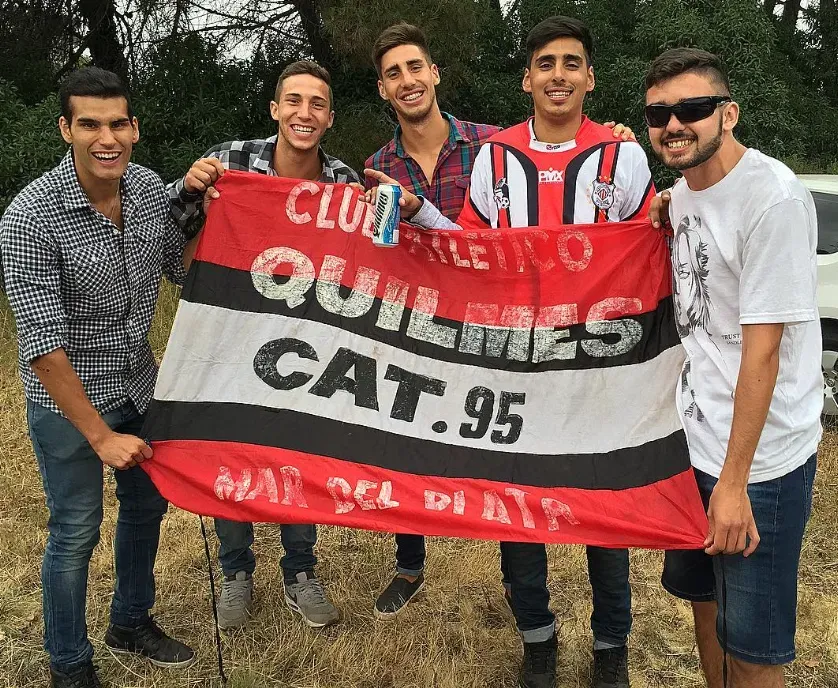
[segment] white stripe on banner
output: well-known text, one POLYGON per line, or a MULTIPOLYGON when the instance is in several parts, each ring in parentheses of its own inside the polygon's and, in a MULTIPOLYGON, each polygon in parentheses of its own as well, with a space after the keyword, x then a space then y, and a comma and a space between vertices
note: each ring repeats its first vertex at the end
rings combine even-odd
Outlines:
POLYGON ((416 355, 325 324, 273 314, 258 314, 181 301, 154 396, 160 401, 227 402, 288 409, 393 433, 450 444, 518 453, 550 454, 603 453, 663 438, 682 428, 675 406, 675 390, 684 356, 681 346, 668 349, 656 358, 641 364, 609 368, 518 373, 438 361, 416 355), (356 394, 344 391, 356 379, 356 394))

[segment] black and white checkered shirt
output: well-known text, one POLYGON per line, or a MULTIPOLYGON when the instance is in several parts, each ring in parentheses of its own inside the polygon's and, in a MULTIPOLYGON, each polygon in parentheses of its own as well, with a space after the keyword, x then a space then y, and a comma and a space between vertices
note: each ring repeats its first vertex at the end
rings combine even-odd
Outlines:
MULTIPOLYGON (((273 157, 277 139, 277 134, 268 138, 243 141, 229 141, 209 149, 202 157, 215 157, 228 169, 249 172, 255 172, 274 176, 278 176, 273 167, 273 157)), ((203 193, 190 193, 184 189, 184 177, 168 185, 172 214, 184 230, 195 221, 203 217, 203 193)), ((325 183, 343 183, 360 182, 360 178, 355 171, 336 158, 327 155, 319 148, 319 155, 323 164, 322 171, 319 181, 325 183)))
POLYGON ((56 412, 60 411, 30 367, 31 360, 63 347, 95 408, 103 414, 131 400, 142 413, 151 399, 157 368, 148 340, 162 272, 178 285, 185 279, 182 259, 185 237, 172 218, 163 181, 152 171, 130 163, 122 179, 123 232, 92 206, 78 182, 71 151, 57 167, 28 185, 13 201, 0 220, 0 248, 5 287, 16 320, 19 348, 19 367, 27 398, 56 412))

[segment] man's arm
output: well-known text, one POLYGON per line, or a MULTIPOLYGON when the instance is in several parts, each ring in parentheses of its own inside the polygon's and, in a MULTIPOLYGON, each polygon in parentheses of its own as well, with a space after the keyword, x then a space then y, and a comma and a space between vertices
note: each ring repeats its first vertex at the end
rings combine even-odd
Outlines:
POLYGON ((152 449, 139 437, 114 432, 105 422, 89 400, 79 378, 63 348, 58 348, 31 361, 30 365, 47 392, 65 416, 87 440, 102 462, 119 470, 124 470, 152 457, 152 449))
MULTIPOLYGON (((400 202, 402 209, 402 215, 405 220, 425 229, 458 230, 464 229, 475 230, 491 228, 490 207, 493 202, 493 190, 490 177, 485 172, 491 168, 491 144, 485 144, 480 150, 473 165, 464 206, 455 224, 446 217, 428 200, 417 196, 408 191, 401 185, 402 195, 400 202)), ((379 183, 387 183, 398 184, 398 182, 373 169, 365 169, 365 175, 379 183)), ((368 198, 374 198, 373 192, 368 192, 368 198)))
POLYGON ((211 189, 215 191, 214 184, 219 177, 223 175, 225 169, 223 163, 217 158, 212 156, 212 149, 201 158, 195 162, 185 176, 168 185, 167 189, 172 216, 181 228, 185 229, 195 221, 205 214, 204 195, 211 189))
POLYGON ((725 461, 719 480, 711 496, 708 512, 710 528, 704 545, 708 554, 743 552, 746 557, 755 550, 760 541, 747 492, 748 481, 753 460, 770 406, 779 369, 779 351, 784 328, 784 323, 742 325, 742 356, 735 394, 733 418, 725 461), (746 547, 746 534, 750 540, 746 547))
POLYGON ((0 221, 0 241, 7 294, 15 317, 22 358, 29 361, 33 370, 59 408, 90 443, 101 459, 109 465, 122 469, 151 456, 151 449, 138 438, 114 433, 104 422, 90 402, 76 373, 66 355, 66 319, 61 300, 59 252, 50 235, 29 214, 9 209, 0 221))
POLYGON ((391 184, 399 186, 401 193, 399 204, 403 221, 412 223, 425 229, 435 229, 460 230, 460 226, 452 222, 441 213, 435 206, 425 199, 414 194, 407 189, 396 180, 377 170, 369 168, 364 170, 366 178, 371 179, 375 182, 365 195, 366 201, 374 206, 376 201, 376 187, 380 184, 391 184))

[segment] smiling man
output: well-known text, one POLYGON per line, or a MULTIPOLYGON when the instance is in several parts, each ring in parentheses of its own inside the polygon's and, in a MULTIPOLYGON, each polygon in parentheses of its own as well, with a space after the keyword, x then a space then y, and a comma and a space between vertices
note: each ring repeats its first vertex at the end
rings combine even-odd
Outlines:
MULTIPOLYGON (((440 110, 435 89, 440 81, 439 70, 432 60, 425 35, 419 27, 402 22, 385 29, 377 38, 372 48, 372 59, 379 77, 378 88, 380 96, 391 104, 399 121, 394 138, 367 160, 365 167, 373 167, 396 179, 414 192, 428 198, 450 219, 456 219, 462 209, 474 160, 482 144, 499 131, 499 127, 462 121, 440 110)), ((397 617, 424 587, 425 539, 422 535, 396 533, 396 572, 375 602, 374 613, 377 619, 391 620, 397 617)))
MULTIPOLYGON (((403 22, 386 28, 377 38, 372 51, 373 62, 379 77, 378 88, 381 98, 389 102, 395 112, 398 123, 393 139, 368 159, 365 166, 379 170, 427 198, 438 207, 445 216, 454 221, 462 209, 474 160, 480 148, 500 127, 463 121, 441 111, 437 99, 436 88, 440 82, 439 70, 432 60, 425 35, 418 27, 403 22)), ((420 550, 421 540, 411 541, 415 536, 397 536, 397 544, 400 549, 399 568, 409 570, 416 577, 424 562, 424 549, 420 550)))
MULTIPOLYGON (((450 220, 455 220, 463 210, 470 178, 480 147, 500 131, 499 127, 459 120, 439 107, 436 90, 440 82, 439 69, 432 59, 425 33, 417 26, 401 22, 383 30, 373 45, 372 60, 378 75, 379 95, 392 106, 398 121, 393 139, 367 160, 365 167, 380 171, 414 193, 428 199, 450 220)), ((425 540, 422 535, 396 534, 396 572, 375 602, 375 616, 389 621, 399 615, 424 586, 425 540)), ((633 136, 631 130, 620 124, 609 123, 614 140, 627 141, 633 136)), ((510 583, 504 574, 506 599, 510 601, 510 583)), ((376 179, 367 176, 367 187, 375 187, 376 179)), ((497 191, 502 193, 505 184, 497 191)))
MULTIPOLYGON (((319 144, 334 121, 333 101, 328 70, 311 61, 298 61, 285 68, 278 79, 274 100, 270 104, 271 117, 278 123, 278 134, 265 139, 229 142, 213 147, 193 165, 185 176, 169 186, 171 210, 178 223, 187 228, 204 216, 205 203, 219 195, 213 184, 228 169, 331 183, 359 183, 359 176, 341 161, 325 154, 319 144)), ((317 561, 313 551, 316 541, 315 525, 281 525, 281 539, 285 554, 280 562, 284 576, 286 605, 301 616, 307 625, 317 628, 334 623, 339 619, 338 611, 328 598, 314 571, 317 561)), ((252 549, 253 524, 216 519, 215 525, 220 544, 219 557, 224 575, 218 609, 220 627, 227 629, 243 625, 252 606, 255 559, 252 549)))
MULTIPOLYGON (((424 228, 506 229, 514 227, 619 221, 645 216, 654 190, 645 153, 636 141, 620 141, 609 127, 592 122, 582 113, 586 94, 594 90, 593 39, 587 25, 571 17, 553 16, 536 25, 526 37, 527 61, 522 83, 523 90, 532 95, 535 117, 492 136, 480 150, 473 164, 466 201, 455 225, 426 198, 419 198, 401 181, 372 168, 364 172, 380 183, 402 183, 402 215, 424 228)), ((554 614, 549 609, 546 546, 539 544, 501 542, 501 563, 511 605, 524 642, 524 658, 519 682, 526 688, 550 688, 555 685, 557 645, 554 614)), ((628 551, 590 547, 586 550, 594 601, 591 622, 594 638, 593 688, 627 688, 629 684, 626 645, 632 622, 628 551)))
POLYGON ((93 67, 71 73, 61 87, 60 132, 71 149, 57 167, 29 185, 11 202, 0 222, 0 247, 5 287, 17 324, 20 372, 26 396, 28 426, 49 509, 48 536, 42 569, 45 646, 50 656, 52 688, 97 688, 101 685, 92 662, 93 650, 86 633, 86 599, 89 564, 103 516, 103 464, 114 468, 119 507, 114 544, 116 578, 105 645, 113 651, 137 653, 159 667, 186 667, 194 661, 195 652, 165 634, 148 613, 155 600, 154 566, 162 518, 168 506, 139 464, 152 459, 152 450, 139 436, 158 370, 147 338, 162 273, 178 285, 184 280, 184 235, 170 217, 166 192, 160 178, 148 169, 128 163, 140 133, 124 86, 115 74, 93 67))
POLYGON ((692 602, 698 649, 709 688, 725 686, 722 648, 727 654, 732 688, 783 688, 783 665, 794 660, 798 566, 804 529, 811 511, 822 402, 821 338, 816 295, 817 220, 812 196, 786 165, 738 142, 732 133, 739 120, 739 107, 732 99, 726 70, 719 57, 698 49, 680 48, 664 52, 652 64, 646 77, 646 116, 651 144, 662 163, 684 174, 671 191, 669 214, 673 222, 673 293, 680 334, 687 354, 678 401, 699 489, 708 511, 709 529, 704 550, 667 552, 662 583, 672 594, 692 602))

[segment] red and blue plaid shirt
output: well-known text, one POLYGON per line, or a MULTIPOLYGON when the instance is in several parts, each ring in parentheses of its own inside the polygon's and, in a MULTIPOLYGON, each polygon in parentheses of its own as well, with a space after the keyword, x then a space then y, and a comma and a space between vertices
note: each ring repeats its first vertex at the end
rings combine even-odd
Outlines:
MULTIPOLYGON (((365 167, 378 170, 393 178, 417 195, 423 196, 436 206, 444 215, 453 221, 457 218, 463 206, 473 164, 481 145, 501 128, 494 126, 461 121, 447 113, 443 112, 450 125, 448 141, 442 146, 433 174, 433 181, 429 183, 420 165, 406 153, 401 142, 401 127, 397 126, 393 139, 384 146, 366 161, 365 167)), ((367 188, 374 185, 367 177, 367 188)))

